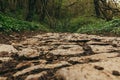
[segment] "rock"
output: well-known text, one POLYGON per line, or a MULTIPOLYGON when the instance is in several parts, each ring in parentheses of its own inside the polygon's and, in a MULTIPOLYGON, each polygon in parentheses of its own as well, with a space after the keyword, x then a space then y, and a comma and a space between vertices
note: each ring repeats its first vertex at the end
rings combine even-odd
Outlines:
MULTIPOLYGON (((41 77, 43 79, 47 73, 47 72, 44 71, 40 73, 27 76, 28 77, 24 80, 41 80, 41 77)), ((44 80, 45 80, 45 79, 44 78, 44 80)))
POLYGON ((57 48, 60 49, 66 49, 73 48, 82 47, 78 45, 71 45, 73 44, 69 45, 62 45, 62 44, 57 48))
POLYGON ((0 80, 7 80, 7 77, 0 77, 0 80))
POLYGON ((5 62, 12 60, 14 59, 10 57, 0 57, 0 61, 5 62))
POLYGON ((112 53, 104 53, 96 54, 88 56, 77 57, 73 57, 69 58, 68 62, 69 61, 82 63, 94 62, 98 61, 97 62, 101 61, 105 61, 111 58, 113 58, 119 55, 119 53, 114 52, 112 53))
POLYGON ((120 76, 120 72, 118 71, 112 71, 112 74, 116 76, 120 76))
POLYGON ((109 43, 99 42, 93 41, 91 41, 86 44, 91 45, 99 45, 103 46, 110 45, 109 43))
POLYGON ((57 71, 55 77, 56 75, 57 80, 61 80, 59 79, 66 80, 119 80, 120 78, 119 76, 118 77, 115 75, 120 75, 119 74, 120 68, 119 70, 120 64, 119 65, 120 61, 120 58, 112 58, 114 59, 110 59, 107 61, 100 62, 85 64, 80 65, 82 64, 80 64, 65 68, 63 68, 57 71), (97 66, 97 70, 96 68, 95 66, 97 66), (114 73, 113 71, 114 69, 114 73), (100 70, 101 69, 103 70, 100 70))
POLYGON ((104 53, 111 52, 117 49, 115 48, 111 45, 88 45, 92 48, 93 52, 98 53, 104 53))
POLYGON ((32 71, 37 70, 39 72, 38 70, 42 71, 41 70, 49 69, 53 69, 58 68, 63 66, 67 66, 70 65, 68 62, 64 61, 60 61, 60 62, 53 64, 41 64, 33 66, 30 67, 17 72, 12 76, 16 77, 22 75, 23 75, 32 71))
POLYGON ((18 55, 21 56, 23 56, 27 58, 32 58, 39 57, 39 55, 40 55, 38 51, 30 48, 25 48, 27 49, 22 49, 24 50, 20 51, 18 55))
POLYGON ((0 44, 0 54, 3 52, 11 53, 15 53, 18 52, 12 45, 0 44))
POLYGON ((16 67, 16 69, 27 68, 31 66, 34 66, 34 64, 30 62, 21 62, 23 63, 19 63, 16 67))
POLYGON ((84 51, 82 47, 78 45, 62 45, 58 47, 59 48, 51 51, 49 52, 53 54, 56 55, 78 55, 84 53, 84 51), (68 48, 68 49, 67 50, 67 48, 68 48))
POLYGON ((100 70, 104 70, 104 68, 99 66, 94 66, 95 69, 100 70))
POLYGON ((18 64, 17 64, 15 69, 27 68, 33 66, 41 64, 45 64, 46 62, 46 60, 33 60, 31 61, 24 61, 18 64))
POLYGON ((9 58, 12 59, 10 57, 16 53, 19 52, 11 45, 0 44, 0 58, 5 58, 1 61, 4 61, 6 57, 7 61, 9 58))
POLYGON ((37 43, 39 39, 37 38, 30 38, 26 40, 21 42, 21 44, 26 45, 33 45, 37 44, 37 43))

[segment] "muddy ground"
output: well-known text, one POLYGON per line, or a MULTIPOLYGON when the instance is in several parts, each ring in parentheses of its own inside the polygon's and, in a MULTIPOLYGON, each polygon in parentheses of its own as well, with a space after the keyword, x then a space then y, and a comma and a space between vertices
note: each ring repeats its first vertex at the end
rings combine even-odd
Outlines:
POLYGON ((80 34, 74 33, 41 33, 37 34, 30 34, 29 36, 23 35, 9 35, 9 37, 5 36, 1 37, 0 46, 0 80, 120 80, 120 37, 105 37, 93 35, 80 34))

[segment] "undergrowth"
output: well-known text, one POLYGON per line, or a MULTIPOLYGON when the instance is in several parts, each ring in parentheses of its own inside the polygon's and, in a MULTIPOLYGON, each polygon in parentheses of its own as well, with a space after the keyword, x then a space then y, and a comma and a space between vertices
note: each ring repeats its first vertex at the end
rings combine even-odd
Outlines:
POLYGON ((79 16, 81 17, 71 18, 61 19, 57 20, 59 19, 54 19, 50 24, 53 26, 49 27, 51 26, 45 23, 39 24, 41 23, 30 22, 19 20, 18 20, 14 18, 5 16, 1 14, 0 15, 0 32, 13 32, 30 31, 34 31, 38 30, 41 31, 45 31, 49 32, 47 31, 58 32, 66 32, 77 33, 94 34, 106 34, 110 35, 108 34, 120 35, 120 19, 115 19, 111 21, 108 22, 104 20, 96 18, 97 17, 83 17, 79 16))
POLYGON ((0 32, 15 32, 28 31, 40 30, 43 31, 48 31, 48 29, 44 26, 43 25, 32 22, 29 22, 15 19, 11 17, 3 16, 5 15, 0 14, 0 32))
POLYGON ((120 19, 115 19, 111 21, 105 21, 105 20, 94 17, 78 17, 74 18, 61 20, 57 20, 56 23, 55 28, 54 26, 54 31, 59 32, 68 32, 77 33, 92 34, 96 34, 101 35, 101 34, 105 35, 103 34, 112 35, 120 35, 120 19))
POLYGON ((82 33, 93 34, 109 34, 120 35, 120 19, 114 19, 114 20, 107 22, 100 22, 92 24, 90 24, 83 26, 77 30, 78 33, 82 33))

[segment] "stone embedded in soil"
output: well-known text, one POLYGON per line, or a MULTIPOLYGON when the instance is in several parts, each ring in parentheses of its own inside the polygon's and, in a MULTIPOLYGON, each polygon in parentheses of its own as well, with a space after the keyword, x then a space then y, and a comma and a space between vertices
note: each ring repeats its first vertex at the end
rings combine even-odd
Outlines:
POLYGON ((26 67, 26 68, 29 67, 34 66, 40 64, 44 64, 48 61, 44 60, 32 60, 30 61, 24 61, 16 65, 16 69, 20 69, 26 67))
POLYGON ((30 38, 26 40, 21 42, 21 44, 26 45, 33 45, 37 44, 38 40, 37 38, 30 38))
POLYGON ((114 52, 112 53, 103 53, 91 55, 87 56, 77 57, 73 57, 69 58, 68 62, 69 61, 74 62, 85 63, 92 62, 96 62, 97 60, 97 62, 101 61, 105 61, 111 58, 113 58, 119 55, 119 53, 114 52))
POLYGON ((0 77, 0 80, 7 80, 7 77, 0 77))
POLYGON ((14 53, 18 52, 12 45, 0 44, 0 56, 3 52, 10 53, 14 53))
POLYGON ((5 62, 12 60, 14 59, 10 57, 0 57, 0 61, 5 62))
POLYGON ((27 67, 34 66, 34 64, 30 62, 21 62, 23 63, 19 63, 16 67, 16 69, 19 69, 27 67))
POLYGON ((95 69, 100 70, 104 70, 104 68, 99 66, 94 66, 95 69))
POLYGON ((24 49, 18 53, 19 56, 23 56, 27 58, 32 58, 39 57, 40 53, 36 50, 29 48, 25 48, 27 49, 24 49))
POLYGON ((35 70, 37 70, 39 73, 39 69, 41 71, 42 70, 49 69, 53 69, 58 68, 63 66, 72 65, 65 61, 60 61, 60 62, 52 64, 41 64, 29 67, 17 72, 13 75, 15 77, 26 74, 27 73, 31 72, 35 70))
MULTIPOLYGON (((47 75, 47 72, 44 71, 40 73, 34 74, 27 76, 28 77, 24 80, 41 80, 46 77, 45 75, 47 75)), ((44 79, 44 80, 45 80, 46 79, 44 79)))
POLYGON ((18 52, 12 45, 0 44, 0 61, 5 62, 12 60, 14 60, 10 57, 13 55, 18 52))
POLYGON ((78 45, 74 45, 70 44, 72 45, 61 45, 57 48, 62 49, 64 49, 75 48, 73 47, 77 48, 82 47, 78 45))
POLYGON ((114 71, 116 70, 112 71, 112 74, 115 76, 120 76, 120 72, 118 71, 114 71))
POLYGON ((84 51, 82 47, 78 45, 62 45, 60 46, 56 49, 49 52, 55 55, 78 55, 84 53, 84 51))
POLYGON ((107 46, 103 45, 88 45, 92 48, 93 52, 98 53, 104 53, 111 52, 116 50, 116 48, 115 48, 111 45, 105 45, 107 46))
POLYGON ((95 41, 90 41, 86 43, 89 45, 103 45, 101 46, 111 45, 109 43, 101 42, 97 41, 99 42, 95 41))
POLYGON ((116 47, 120 47, 120 37, 101 37, 102 41, 105 42, 110 43, 112 45, 116 45, 116 47))
POLYGON ((82 64, 80 64, 65 68, 63 68, 59 70, 56 72, 56 76, 57 80, 61 80, 59 79, 66 80, 120 80, 120 77, 117 77, 112 74, 112 71, 115 70, 119 72, 120 71, 119 66, 120 68, 120 58, 112 58, 114 59, 110 59, 107 61, 100 62, 85 64, 80 65, 82 64), (104 68, 104 70, 99 70, 94 67, 97 66, 104 68))

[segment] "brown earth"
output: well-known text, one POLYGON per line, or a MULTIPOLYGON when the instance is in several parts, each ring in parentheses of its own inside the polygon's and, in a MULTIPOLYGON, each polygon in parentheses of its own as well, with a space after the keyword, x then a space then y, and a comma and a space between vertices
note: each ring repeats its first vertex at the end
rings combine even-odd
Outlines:
POLYGON ((80 34, 64 33, 41 33, 33 35, 31 33, 29 36, 23 35, 18 36, 12 35, 8 37, 4 36, 5 39, 1 39, 0 43, 0 80, 120 80, 120 37, 104 37, 93 35, 80 34))

